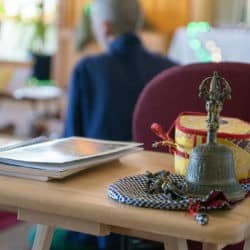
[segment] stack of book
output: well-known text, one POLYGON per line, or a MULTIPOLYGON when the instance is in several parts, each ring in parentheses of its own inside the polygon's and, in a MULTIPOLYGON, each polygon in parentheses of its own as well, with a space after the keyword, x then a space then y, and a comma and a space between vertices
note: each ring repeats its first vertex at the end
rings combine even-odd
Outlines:
POLYGON ((61 179, 78 172, 96 165, 118 159, 126 154, 141 150, 141 144, 126 142, 119 142, 89 139, 80 137, 72 137, 68 138, 51 140, 37 139, 4 147, 0 147, 0 175, 4 175, 35 179, 43 181, 47 181, 51 179, 61 179))

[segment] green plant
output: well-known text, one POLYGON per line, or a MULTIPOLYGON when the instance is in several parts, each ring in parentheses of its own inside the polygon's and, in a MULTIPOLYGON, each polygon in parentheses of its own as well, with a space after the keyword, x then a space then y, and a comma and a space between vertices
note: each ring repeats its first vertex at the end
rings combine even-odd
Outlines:
POLYGON ((44 52, 46 41, 47 25, 45 21, 44 4, 44 3, 42 0, 41 2, 37 4, 38 14, 37 18, 36 18, 32 21, 33 27, 34 32, 31 40, 31 46, 30 44, 31 51, 41 54, 44 53, 44 52))
POLYGON ((4 2, 2 1, 0 1, 0 15, 4 15, 5 13, 4 2))

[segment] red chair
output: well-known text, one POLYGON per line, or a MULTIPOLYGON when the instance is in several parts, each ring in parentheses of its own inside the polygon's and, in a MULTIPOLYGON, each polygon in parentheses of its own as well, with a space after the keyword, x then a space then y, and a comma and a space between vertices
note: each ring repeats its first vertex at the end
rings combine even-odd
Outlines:
MULTIPOLYGON (((152 142, 159 140, 151 131, 150 127, 153 122, 158 122, 167 130, 175 120, 179 113, 186 111, 192 111, 205 112, 205 104, 204 100, 198 98, 198 88, 202 80, 207 77, 212 75, 215 70, 228 81, 232 88, 232 100, 226 102, 223 108, 222 115, 237 117, 250 122, 250 113, 248 109, 250 106, 250 64, 228 62, 228 63, 193 64, 184 66, 180 66, 169 69, 163 72, 151 81, 142 92, 137 103, 134 113, 133 120, 133 136, 134 140, 145 144, 145 149, 152 150, 152 142)), ((227 250, 243 250, 243 243, 234 246, 224 248, 227 250)), ((195 250, 201 249, 201 244, 189 243, 190 249, 195 250)))
POLYGON ((8 212, 0 211, 0 231, 7 229, 18 224, 19 223, 17 219, 17 215, 13 213, 8 212))

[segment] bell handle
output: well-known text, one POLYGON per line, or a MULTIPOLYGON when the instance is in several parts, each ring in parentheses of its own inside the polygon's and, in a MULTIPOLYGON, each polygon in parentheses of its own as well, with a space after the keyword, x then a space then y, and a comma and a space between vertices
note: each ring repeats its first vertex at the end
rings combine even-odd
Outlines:
POLYGON ((223 103, 226 99, 230 99, 231 97, 231 88, 229 84, 225 79, 225 78, 220 77, 216 71, 215 70, 212 77, 209 77, 203 80, 199 88, 199 97, 203 97, 204 98, 206 102, 207 118, 207 129, 208 127, 207 143, 216 143, 217 132, 219 128, 219 121, 220 113, 223 107, 223 103))

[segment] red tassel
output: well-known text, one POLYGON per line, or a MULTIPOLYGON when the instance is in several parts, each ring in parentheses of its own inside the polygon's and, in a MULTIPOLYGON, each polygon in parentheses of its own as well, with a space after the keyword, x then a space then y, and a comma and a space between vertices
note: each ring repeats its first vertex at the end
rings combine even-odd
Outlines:
POLYGON ((159 137, 164 140, 168 140, 169 139, 168 136, 163 129, 158 123, 153 123, 151 126, 151 128, 152 132, 153 132, 159 137))
POLYGON ((194 204, 190 204, 188 210, 188 214, 193 215, 191 216, 196 216, 200 209, 200 203, 196 203, 194 204))
POLYGON ((171 137, 169 137, 169 134, 165 132, 161 125, 160 125, 157 123, 153 123, 151 126, 151 131, 163 140, 162 142, 157 142, 153 144, 153 147, 164 146, 168 146, 169 150, 169 153, 174 154, 176 151, 176 145, 171 137))

